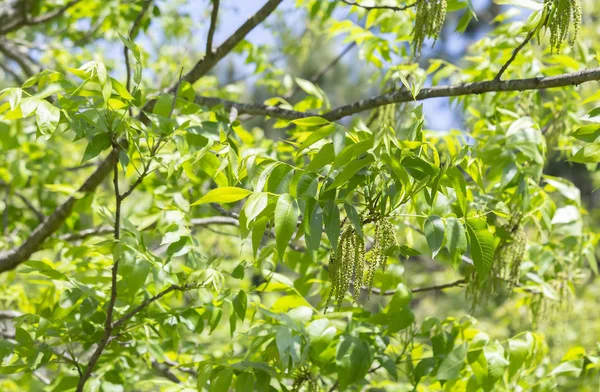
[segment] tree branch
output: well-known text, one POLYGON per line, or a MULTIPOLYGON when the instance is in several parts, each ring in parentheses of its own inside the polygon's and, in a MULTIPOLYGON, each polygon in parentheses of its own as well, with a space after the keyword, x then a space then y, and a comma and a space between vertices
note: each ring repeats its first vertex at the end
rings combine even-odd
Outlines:
MULTIPOLYGON (((44 222, 40 224, 20 246, 12 250, 0 253, 0 273, 13 269, 22 263, 28 260, 31 255, 35 252, 46 239, 59 229, 70 214, 77 199, 76 195, 70 197, 53 212, 44 222)), ((78 190, 77 193, 88 193, 94 191, 109 173, 117 160, 117 153, 113 149, 108 156, 90 177, 84 183, 78 190)))
POLYGON ((16 19, 15 21, 4 28, 0 29, 0 34, 3 35, 16 30, 24 26, 31 26, 44 23, 61 16, 70 8, 74 6, 82 0, 71 0, 61 7, 49 12, 33 18, 29 18, 27 15, 23 15, 21 19, 16 19))
MULTIPOLYGON (((118 294, 117 287, 118 270, 120 258, 120 251, 112 253, 117 253, 117 258, 113 262, 111 274, 111 296, 107 307, 104 332, 102 337, 91 357, 85 370, 81 375, 75 392, 83 392, 86 382, 90 378, 93 371, 105 348, 110 342, 113 330, 113 314, 118 294)), ((123 199, 120 194, 118 179, 118 159, 113 164, 113 180, 115 204, 116 204, 114 228, 114 243, 113 247, 120 247, 120 228, 121 206, 123 199)), ((112 151, 118 156, 119 146, 114 146, 112 151)))
POLYGON ((126 322, 132 318, 138 313, 154 302, 160 299, 169 293, 175 291, 183 291, 187 290, 192 287, 188 285, 184 286, 171 285, 166 289, 162 291, 156 295, 145 300, 139 305, 123 316, 115 322, 112 326, 113 329, 116 329, 120 327, 126 322))
POLYGON ((36 216, 40 223, 42 223, 46 218, 44 214, 33 205, 29 199, 19 192, 14 191, 14 193, 36 216))
POLYGON ((210 22, 210 25, 208 33, 206 47, 205 56, 213 55, 213 41, 218 15, 219 6, 220 0, 212 0, 213 5, 210 22))
POLYGON ((518 54, 535 35, 537 29, 533 29, 527 36, 524 40, 519 46, 515 48, 511 56, 507 62, 503 65, 497 74, 494 78, 494 81, 499 81, 504 73, 508 68, 510 65, 516 58, 518 54))
POLYGON ((362 8, 368 11, 375 10, 384 10, 403 11, 416 6, 419 0, 417 0, 413 3, 400 7, 396 6, 380 5, 368 6, 362 5, 358 3, 347 0, 339 0, 348 5, 357 7, 362 8))
POLYGON ((430 87, 422 89, 414 99, 410 91, 399 90, 339 107, 322 114, 310 112, 301 112, 267 105, 239 103, 214 97, 196 97, 195 102, 200 105, 209 106, 215 106, 222 105, 227 109, 235 108, 239 114, 251 114, 269 116, 275 118, 291 120, 311 116, 319 116, 331 121, 336 121, 355 114, 391 104, 425 100, 434 98, 473 95, 495 92, 513 92, 531 90, 541 90, 569 86, 576 86, 587 82, 600 80, 600 67, 556 76, 506 80, 491 80, 452 85, 430 87))

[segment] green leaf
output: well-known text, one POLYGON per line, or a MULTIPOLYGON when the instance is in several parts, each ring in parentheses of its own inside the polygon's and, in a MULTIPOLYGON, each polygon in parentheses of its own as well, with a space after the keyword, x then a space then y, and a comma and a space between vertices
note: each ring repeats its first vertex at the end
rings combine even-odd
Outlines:
POLYGON ((329 124, 331 122, 320 116, 313 116, 311 117, 306 117, 290 121, 290 124, 294 124, 300 126, 306 127, 317 126, 323 126, 321 125, 329 124))
POLYGON ((253 392, 255 385, 255 378, 253 373, 248 372, 244 372, 239 374, 236 378, 235 385, 235 392, 253 392))
POLYGON ((245 318, 247 307, 247 298, 246 294, 244 290, 240 290, 236 296, 234 298, 232 302, 235 312, 235 313, 239 319, 243 322, 245 318))
POLYGON ((443 381, 454 380, 458 378, 463 367, 464 366, 467 354, 467 344, 463 342, 463 344, 455 348, 442 362, 439 367, 436 375, 437 379, 443 381))
POLYGON ((504 356, 504 348, 500 343, 496 342, 492 342, 484 347, 483 351, 488 364, 488 375, 494 379, 500 379, 503 375, 509 363, 504 356))
POLYGON ((200 204, 216 202, 214 203, 230 203, 235 202, 241 200, 245 198, 253 192, 242 188, 234 187, 221 187, 210 191, 207 194, 197 201, 191 204, 190 206, 200 205, 200 204))
POLYGON ((312 132, 301 144, 297 152, 298 155, 300 152, 333 133, 336 129, 335 124, 329 124, 324 126, 323 126, 317 130, 312 132))
POLYGON ((491 233, 488 229, 487 223, 482 218, 468 218, 466 222, 466 226, 470 247, 470 252, 478 277, 480 284, 483 284, 489 273, 493 261, 495 248, 493 235, 491 233))
POLYGON ((338 240, 340 235, 340 214, 339 209, 336 203, 332 200, 328 200, 325 206, 324 213, 324 222, 325 232, 331 244, 332 249, 337 249, 338 240))
POLYGON ((457 269, 461 261, 462 255, 467 251, 468 245, 465 229, 459 220, 453 217, 451 217, 446 219, 445 231, 446 247, 449 252, 453 267, 457 269))
POLYGON ((313 157, 308 165, 305 170, 309 172, 318 170, 329 164, 334 161, 335 155, 334 148, 332 143, 328 143, 322 147, 317 154, 313 157))
POLYGON ((570 161, 578 163, 596 163, 600 162, 600 143, 593 143, 585 146, 576 153, 570 160, 570 161))
POLYGON ((374 158, 371 154, 366 157, 358 160, 354 160, 347 164, 341 173, 339 173, 332 183, 327 187, 326 191, 333 190, 331 189, 337 188, 348 181, 357 174, 360 170, 374 162, 374 158))
POLYGON ((318 190, 318 176, 314 173, 307 173, 302 176, 298 182, 297 187, 296 194, 299 199, 305 199, 312 198, 316 197, 318 190))
POLYGON ((214 378, 212 378, 209 391, 212 392, 221 392, 228 391, 232 381, 233 377, 233 369, 229 368, 223 368, 214 375, 214 378))
POLYGON ((47 101, 45 100, 40 100, 36 110, 36 123, 41 134, 44 135, 52 135, 56 129, 60 120, 60 110, 47 101))
POLYGON ((111 146, 111 140, 110 136, 106 133, 98 133, 92 137, 92 140, 88 144, 85 151, 82 159, 82 163, 94 158, 100 154, 103 151, 111 146))
POLYGON ((424 226, 424 232, 429 246, 432 253, 433 259, 438 254, 442 246, 444 239, 444 234, 445 228, 443 220, 438 216, 429 216, 425 221, 424 226))
POLYGON ((33 339, 27 331, 20 327, 15 329, 15 339, 21 346, 29 348, 32 348, 34 344, 34 340, 33 339))
POLYGON ((346 390, 348 386, 362 379, 367 373, 373 359, 369 343, 352 336, 344 335, 340 340, 337 348, 336 359, 335 361, 337 370, 340 390, 346 390))
POLYGON ((310 253, 317 251, 321 242, 321 237, 323 229, 323 211, 318 202, 314 201, 314 205, 310 213, 310 220, 308 225, 306 226, 305 233, 307 249, 310 253))
POLYGON ((252 194, 247 200, 243 208, 245 212, 246 217, 246 221, 248 225, 267 207, 268 201, 268 193, 257 192, 252 194))
POLYGON ((291 195, 286 193, 279 197, 276 205, 274 218, 276 242, 280 261, 283 260, 283 256, 288 245, 296 229, 298 220, 299 213, 297 203, 295 199, 293 199, 291 195))

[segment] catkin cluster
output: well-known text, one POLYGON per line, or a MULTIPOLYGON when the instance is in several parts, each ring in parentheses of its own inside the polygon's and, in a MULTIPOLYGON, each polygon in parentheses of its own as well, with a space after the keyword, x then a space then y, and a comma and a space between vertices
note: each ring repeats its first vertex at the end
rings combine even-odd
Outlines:
POLYGON ((353 226, 349 225, 342 231, 336 251, 331 253, 329 268, 329 273, 331 284, 331 289, 326 304, 326 310, 331 301, 335 301, 337 311, 341 308, 345 295, 349 290, 351 284, 355 287, 353 297, 355 302, 359 299, 361 286, 367 285, 370 298, 376 269, 380 268, 385 271, 387 258, 387 251, 396 244, 396 240, 393 226, 387 218, 377 217, 375 221, 375 236, 372 249, 366 253, 364 238, 356 232, 353 226))
POLYGON ((518 226, 513 229, 512 234, 510 239, 501 244, 496 253, 498 259, 497 268, 499 268, 501 272, 501 276, 508 282, 511 289, 515 286, 519 279, 520 275, 520 267, 524 257, 527 245, 527 237, 525 232, 521 226, 518 226))
POLYGON ((319 389, 316 376, 306 367, 302 367, 295 372, 294 377, 294 383, 292 387, 292 392, 299 392, 304 384, 306 386, 305 391, 312 392, 318 392, 319 389))
POLYGON ((572 23, 572 33, 570 37, 570 43, 572 46, 580 30, 582 18, 582 10, 580 0, 544 0, 544 7, 545 5, 543 23, 550 31, 550 46, 553 51, 559 51, 563 43, 567 39, 572 23))
POLYGON ((413 51, 415 56, 419 56, 425 38, 433 38, 436 40, 442 29, 445 20, 447 9, 447 0, 418 0, 414 29, 413 30, 413 51))
POLYGON ((472 311, 482 303, 486 303, 490 296, 500 292, 501 289, 507 285, 510 291, 517 285, 520 275, 520 268, 524 258, 527 246, 527 237, 525 232, 519 222, 521 217, 516 216, 511 224, 507 225, 506 228, 511 235, 507 238, 502 240, 495 251, 495 255, 490 272, 484 285, 479 279, 475 270, 473 270, 466 293, 466 296, 472 300, 472 311))

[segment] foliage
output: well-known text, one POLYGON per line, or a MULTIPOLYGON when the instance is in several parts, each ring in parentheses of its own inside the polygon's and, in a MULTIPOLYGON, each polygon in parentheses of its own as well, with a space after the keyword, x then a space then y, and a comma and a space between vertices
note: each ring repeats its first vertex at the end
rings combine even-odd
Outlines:
POLYGON ((495 16, 494 28, 472 43, 464 57, 453 62, 432 57, 452 39, 462 40, 479 15, 468 0, 381 1, 267 1, 238 27, 227 29, 227 1, 207 1, 202 34, 195 30, 185 3, 86 0, 57 2, 16 0, 5 6, 13 21, 0 28, 0 53, 6 66, 0 98, 0 179, 3 192, 0 266, 0 386, 2 390, 91 391, 251 391, 594 390, 600 381, 597 327, 598 217, 597 197, 600 136, 596 18, 600 9, 593 1, 561 0, 530 1, 521 18, 514 18, 518 1, 495 16), (299 75, 274 65, 274 55, 319 60, 318 47, 341 37, 358 50, 349 66, 367 74, 373 84, 361 90, 353 79, 343 80, 345 88, 376 97, 347 104, 321 78, 344 66, 339 57, 315 75, 299 75), (271 20, 290 17, 291 6, 307 27, 299 44, 293 40, 280 49, 250 42, 250 31, 297 36, 271 20), (460 115, 462 129, 430 130, 432 109, 425 100, 446 96, 460 115), (223 58, 250 64, 262 80, 256 83, 235 82, 222 71, 223 58), (575 316, 566 338, 552 325, 570 313, 575 316), (188 51, 179 49, 189 36, 204 40, 188 51), (35 57, 20 49, 46 42, 35 57), (161 31, 160 43, 153 41, 153 31, 161 31), (562 46, 571 29, 571 46, 562 46), (123 52, 124 64, 113 54, 123 52))

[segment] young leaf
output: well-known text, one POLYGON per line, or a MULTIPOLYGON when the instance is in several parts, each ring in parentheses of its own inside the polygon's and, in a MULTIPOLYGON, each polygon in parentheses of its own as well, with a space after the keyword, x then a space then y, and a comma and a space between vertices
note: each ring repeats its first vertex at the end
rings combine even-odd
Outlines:
POLYGON ((446 247, 449 252, 453 267, 457 269, 461 261, 461 257, 466 251, 468 246, 466 234, 464 227, 459 220, 453 217, 451 217, 446 219, 445 231, 446 247))
POLYGON ((443 220, 438 216, 431 216, 426 219, 424 226, 424 232, 429 246, 432 253, 433 259, 438 254, 442 246, 444 239, 444 234, 445 228, 443 220))
POLYGON ((468 218, 466 222, 466 226, 470 247, 470 252, 478 277, 479 281, 482 285, 488 275, 491 268, 495 250, 494 245, 494 237, 488 229, 487 224, 482 218, 468 218))
POLYGON ((277 248, 280 260, 282 260, 287 246, 293 235, 296 229, 299 214, 296 200, 289 194, 285 194, 280 196, 276 204, 274 220, 275 226, 275 232, 277 248))
POLYGON ((463 367, 464 366, 467 354, 467 344, 463 342, 463 344, 455 348, 442 362, 439 367, 436 375, 438 380, 446 381, 449 380, 454 380, 458 378, 463 367))
POLYGON ((217 203, 230 203, 235 202, 241 200, 245 198, 253 192, 242 188, 234 187, 220 187, 210 191, 204 196, 200 199, 190 205, 191 206, 214 202, 217 203))

